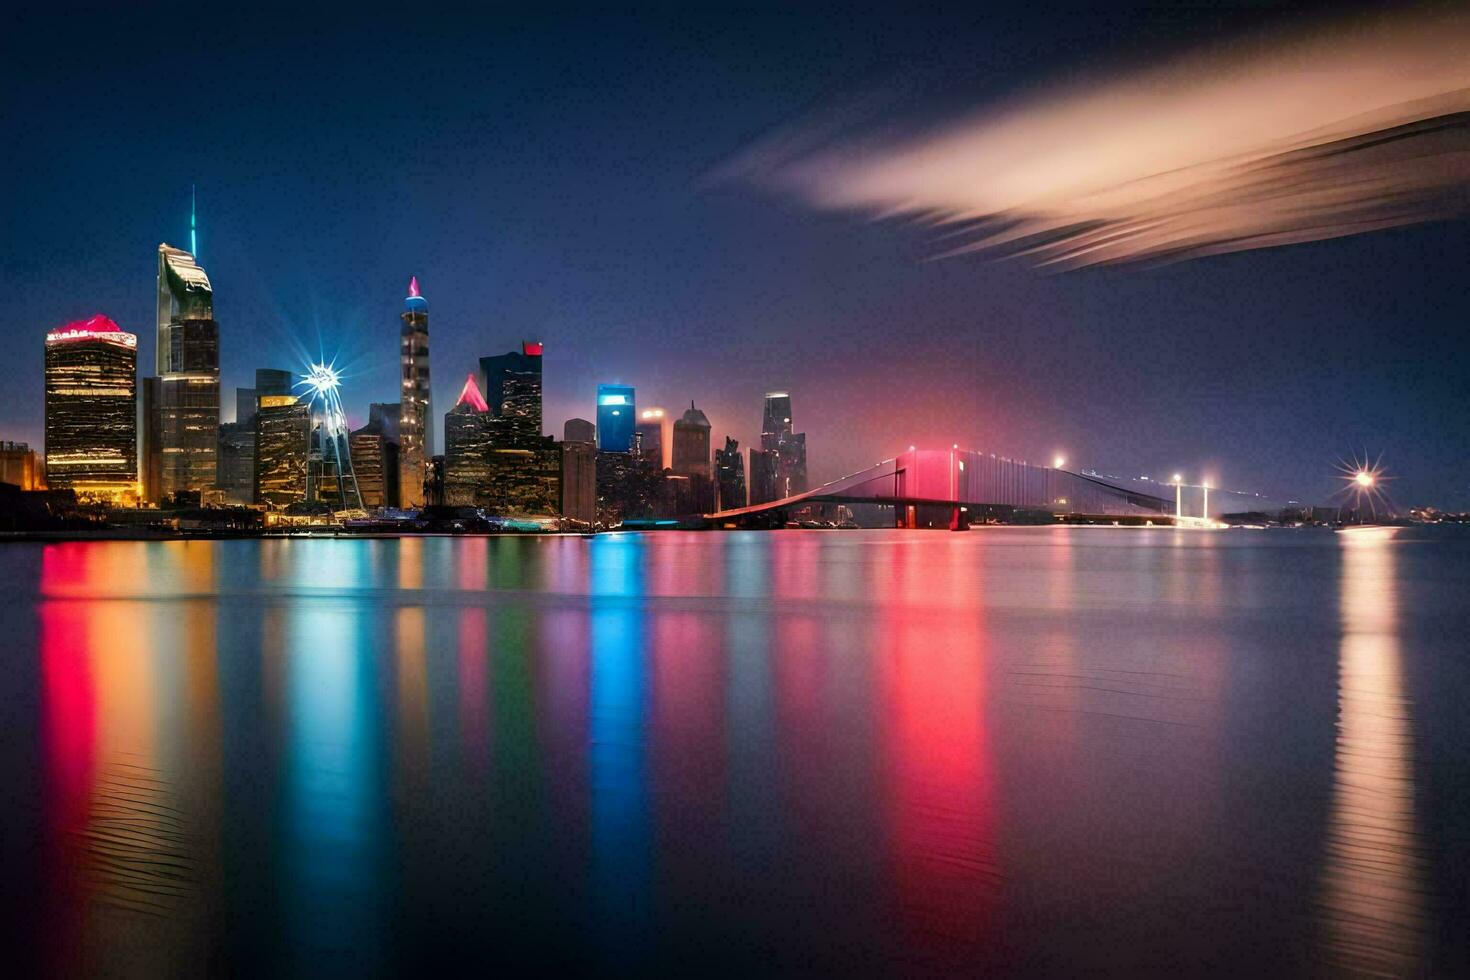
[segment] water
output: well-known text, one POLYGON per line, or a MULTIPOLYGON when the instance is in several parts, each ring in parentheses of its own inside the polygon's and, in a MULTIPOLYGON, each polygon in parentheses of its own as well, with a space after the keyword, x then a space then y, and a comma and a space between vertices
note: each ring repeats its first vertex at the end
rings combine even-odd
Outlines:
POLYGON ((409 972, 454 959, 483 970, 764 975, 775 973, 1450 973, 1470 971, 1470 602, 1470 537, 1448 529, 1358 533, 1041 528, 942 532, 667 533, 600 537, 69 543, 0 546, 8 602, 0 610, 5 911, 46 973, 190 976, 211 972, 330 975, 409 972))

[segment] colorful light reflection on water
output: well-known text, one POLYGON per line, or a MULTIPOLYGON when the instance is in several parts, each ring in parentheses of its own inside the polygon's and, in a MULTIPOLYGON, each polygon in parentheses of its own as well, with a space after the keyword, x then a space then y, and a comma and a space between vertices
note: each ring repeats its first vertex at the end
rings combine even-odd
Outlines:
POLYGON ((208 973, 227 963, 246 972, 366 974, 414 969, 453 955, 486 965, 614 971, 939 973, 1210 970, 1464 967, 1464 950, 1442 939, 1466 913, 1453 869, 1464 869, 1467 817, 1424 801, 1465 792, 1457 766, 1470 742, 1453 695, 1470 685, 1459 647, 1470 540, 1398 538, 1346 546, 1341 535, 1236 536, 1131 530, 670 534, 595 538, 70 543, 0 549, 16 598, 0 616, 15 645, 4 681, 9 724, 35 731, 7 748, 6 763, 40 773, 6 810, 7 838, 40 859, 16 864, 49 972, 208 973))

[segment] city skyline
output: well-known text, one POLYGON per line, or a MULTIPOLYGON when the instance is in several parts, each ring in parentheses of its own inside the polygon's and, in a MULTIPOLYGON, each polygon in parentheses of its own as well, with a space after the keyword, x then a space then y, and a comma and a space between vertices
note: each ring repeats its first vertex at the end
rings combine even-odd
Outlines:
MULTIPOLYGON (((28 337, 101 311, 138 336, 141 364, 153 364, 148 255, 159 240, 184 240, 196 186, 200 261, 216 282, 222 392, 244 385, 262 362, 295 368, 337 354, 351 426, 363 425, 369 403, 396 400, 392 330, 409 274, 434 298, 433 404, 452 405, 461 372, 527 338, 545 342, 545 432, 592 413, 597 383, 630 383, 644 404, 701 404, 719 438, 760 445, 756 401, 777 387, 797 391, 813 449, 811 485, 852 473, 914 442, 969 445, 1036 461, 1054 455, 1135 475, 1185 471, 1284 498, 1322 499, 1334 489, 1333 459, 1364 447, 1389 454, 1401 501, 1467 507, 1466 438, 1452 424, 1470 351, 1459 327, 1470 313, 1459 279, 1469 238, 1464 223, 1449 222, 1156 267, 1092 270, 1055 276, 975 257, 934 263, 931 232, 812 213, 755 189, 705 180, 718 164, 832 92, 858 91, 908 56, 940 25, 973 42, 977 23, 947 15, 833 28, 810 15, 767 14, 740 20, 736 79, 711 71, 708 57, 735 54, 703 34, 687 53, 660 49, 657 73, 686 76, 696 90, 689 106, 679 107, 609 46, 558 52, 542 67, 506 50, 495 71, 525 69, 534 80, 577 57, 613 84, 570 115, 555 110, 584 90, 564 80, 544 109, 526 109, 527 142, 475 155, 497 136, 483 121, 498 103, 440 98, 472 63, 463 47, 438 35, 444 74, 414 79, 355 122, 331 117, 349 82, 377 91, 362 72, 393 45, 371 25, 325 33, 322 44, 368 53, 347 80, 310 77, 298 86, 306 119, 322 124, 323 148, 298 125, 234 102, 206 124, 243 156, 237 161, 208 140, 148 142, 147 60, 123 67, 108 104, 124 157, 150 165, 90 181, 97 164, 75 159, 55 174, 22 168, 12 233, 10 333, 28 337), (423 117, 441 132, 463 134, 420 159, 374 148, 379 134, 423 117), (584 151, 588 139, 610 148, 622 165, 572 174, 547 162, 584 151), (801 69, 747 41, 791 34, 789 46, 829 37, 801 69), (614 95, 649 99, 649 114, 578 128, 614 95), (266 148, 301 151, 293 170, 254 177, 266 148), (884 38, 866 61, 839 52, 862 31, 884 38), (402 230, 385 242, 367 233, 385 214, 402 230), (730 91, 748 92, 725 116, 708 110, 730 91), (655 139, 677 120, 679 139, 655 139), (358 162, 338 171, 340 151, 358 162)), ((1194 32, 1136 10, 1079 14, 1055 39, 1022 14, 992 26, 999 37, 1028 39, 1036 52, 1015 84, 965 78, 964 97, 982 100, 1048 77, 1077 50, 1107 58, 1106 25, 1147 28, 1164 51, 1196 43, 1194 32)), ((39 160, 68 135, 25 97, 38 84, 62 107, 94 98, 20 47, 7 70, 39 160)), ((0 426, 6 439, 42 444, 38 344, 0 371, 0 426)), ((261 56, 266 39, 249 29, 219 56, 218 73, 268 102, 281 92, 261 56)), ((157 24, 102 14, 78 28, 80 49, 157 24)), ((656 19, 606 25, 624 40, 688 30, 656 19)), ((536 20, 497 22, 535 42, 548 30, 536 20)), ((203 101, 220 93, 213 80, 178 98, 203 101)), ((985 49, 1003 67, 1015 57, 993 38, 985 49)), ((1244 15, 1216 15, 1226 32, 1250 26, 1244 15)), ((954 71, 954 52, 946 48, 934 72, 954 71)))

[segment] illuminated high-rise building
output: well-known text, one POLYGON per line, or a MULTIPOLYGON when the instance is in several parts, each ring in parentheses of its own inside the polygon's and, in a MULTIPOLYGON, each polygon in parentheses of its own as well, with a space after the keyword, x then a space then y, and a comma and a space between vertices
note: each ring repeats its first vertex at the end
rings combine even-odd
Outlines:
POLYGON ((492 447, 489 407, 478 388, 474 375, 469 375, 456 404, 445 416, 444 503, 450 506, 473 506, 477 493, 489 480, 488 458, 492 447))
POLYGON ((310 406, 295 394, 263 392, 258 394, 255 427, 255 503, 278 509, 306 500, 308 492, 308 465, 312 425, 310 406))
POLYGON ((484 399, 492 416, 504 420, 504 424, 496 427, 501 443, 518 446, 528 446, 541 439, 543 419, 542 410, 542 369, 543 345, 538 342, 522 342, 520 351, 480 359, 484 399))
POLYGON ((48 332, 45 344, 45 451, 46 483, 52 488, 71 488, 79 495, 119 501, 138 494, 137 439, 137 338, 106 317, 99 315, 48 332))
POLYGON ((716 510, 723 510, 746 507, 747 501, 744 460, 739 450, 738 442, 727 436, 724 448, 715 451, 715 474, 717 495, 716 510))
POLYGON ((633 446, 636 422, 635 388, 624 385, 600 384, 598 388, 596 425, 599 451, 628 453, 633 446))
POLYGON ((667 468, 666 449, 672 440, 666 438, 665 429, 669 427, 668 413, 661 407, 651 407, 640 410, 635 434, 640 456, 661 469, 667 468))
POLYGON ((372 403, 370 407, 369 420, 365 426, 352 432, 349 439, 352 462, 364 507, 371 509, 396 505, 398 497, 398 445, 397 434, 398 404, 372 403))
POLYGON ((561 503, 560 511, 563 516, 587 525, 595 523, 597 516, 596 448, 591 439, 583 440, 566 440, 561 445, 561 464, 560 481, 561 503))
POLYGON ((765 397, 762 425, 760 456, 752 448, 751 463, 751 504, 764 503, 807 491, 806 453, 805 433, 794 433, 791 399, 788 392, 768 392, 765 397))
POLYGON ((400 332, 400 387, 399 454, 401 507, 421 507, 425 504, 424 487, 428 460, 434 455, 433 422, 431 413, 428 326, 429 318, 427 301, 420 293, 416 278, 411 276, 400 332))
POLYGON ((212 285, 193 254, 165 243, 158 246, 155 365, 158 377, 145 385, 145 495, 151 502, 166 499, 181 491, 198 492, 216 485, 220 406, 219 373, 219 330, 212 311, 212 285))

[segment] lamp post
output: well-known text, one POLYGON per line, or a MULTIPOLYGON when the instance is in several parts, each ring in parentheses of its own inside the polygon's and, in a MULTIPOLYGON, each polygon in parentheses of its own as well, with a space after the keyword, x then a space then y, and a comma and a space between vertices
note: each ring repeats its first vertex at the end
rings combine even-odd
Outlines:
POLYGON ((1177 473, 1173 477, 1173 481, 1176 487, 1176 521, 1180 520, 1183 516, 1182 507, 1182 475, 1177 473))
POLYGON ((1210 488, 1207 480, 1202 482, 1203 497, 1202 516, 1208 520, 1208 492, 1210 488))

